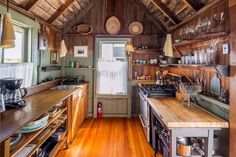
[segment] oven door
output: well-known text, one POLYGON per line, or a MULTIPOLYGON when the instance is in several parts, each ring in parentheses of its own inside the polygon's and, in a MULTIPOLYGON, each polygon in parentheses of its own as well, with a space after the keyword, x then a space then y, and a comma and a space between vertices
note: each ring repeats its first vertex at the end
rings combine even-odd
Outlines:
POLYGON ((148 142, 150 142, 150 127, 149 112, 149 106, 147 100, 143 95, 142 93, 139 93, 140 97, 140 110, 141 112, 139 116, 143 129, 145 135, 148 142))

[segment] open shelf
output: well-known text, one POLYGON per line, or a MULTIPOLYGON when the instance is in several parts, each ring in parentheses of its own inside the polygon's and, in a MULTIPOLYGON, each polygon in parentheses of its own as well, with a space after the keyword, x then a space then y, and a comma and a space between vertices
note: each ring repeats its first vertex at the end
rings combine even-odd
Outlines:
POLYGON ((159 64, 162 66, 179 66, 192 67, 215 67, 216 65, 202 64, 159 64))
MULTIPOLYGON (((201 155, 200 154, 196 149, 193 149, 191 153, 191 157, 204 157, 201 155)), ((184 157, 177 154, 176 156, 179 157, 184 157)))
POLYGON ((54 65, 50 65, 52 66, 42 66, 41 69, 43 72, 56 71, 57 71, 61 70, 62 66, 54 65))
POLYGON ((230 76, 230 72, 229 69, 230 65, 225 65, 211 64, 213 65, 207 64, 161 64, 158 66, 170 66, 185 67, 203 67, 210 68, 214 68, 221 77, 223 77, 230 76))
POLYGON ((161 53, 164 51, 161 49, 135 49, 135 52, 134 53, 142 54, 142 53, 146 54, 144 53, 161 53))
POLYGON ((66 143, 67 139, 65 137, 61 139, 63 140, 59 142, 58 142, 54 147, 52 151, 49 156, 49 157, 53 157, 56 156, 56 155, 60 150, 65 143, 66 143))
POLYGON ((95 70, 95 68, 77 68, 65 67, 65 69, 74 70, 95 70))
POLYGON ((24 147, 33 141, 39 134, 43 132, 44 129, 48 127, 60 117, 62 113, 63 113, 68 109, 64 108, 62 109, 60 109, 56 115, 52 118, 48 120, 48 124, 43 128, 34 132, 30 133, 24 133, 25 139, 24 137, 24 141, 12 150, 10 154, 12 155, 10 156, 16 156, 17 153, 21 151, 24 147))
MULTIPOLYGON (((54 123, 56 123, 55 126, 53 126, 53 128, 47 133, 45 134, 47 135, 44 135, 43 139, 39 141, 34 141, 31 143, 36 145, 36 147, 26 156, 31 157, 34 153, 35 155, 35 153, 46 140, 56 131, 56 129, 60 127, 64 122, 60 122, 60 120, 58 120, 54 123)), ((48 126, 51 127, 52 127, 52 126, 48 126)), ((51 124, 53 125, 55 124, 51 124)), ((63 138, 64 140, 64 137, 63 138)))
POLYGON ((229 33, 225 32, 219 32, 215 33, 212 33, 206 34, 199 36, 196 37, 192 39, 186 40, 180 41, 182 42, 174 43, 173 46, 182 46, 190 44, 193 44, 197 42, 202 42, 204 40, 208 40, 214 38, 221 37, 229 35, 229 33))
POLYGON ((131 65, 136 66, 159 66, 161 64, 138 64, 134 63, 131 65))

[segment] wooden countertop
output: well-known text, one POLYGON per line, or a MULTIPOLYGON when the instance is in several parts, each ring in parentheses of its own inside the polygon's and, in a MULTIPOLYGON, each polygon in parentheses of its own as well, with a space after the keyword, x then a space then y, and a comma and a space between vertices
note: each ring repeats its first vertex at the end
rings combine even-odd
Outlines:
POLYGON ((191 106, 190 108, 184 107, 181 103, 181 102, 174 98, 148 98, 148 101, 151 106, 156 113, 157 113, 168 128, 181 128, 186 127, 191 128, 189 127, 197 128, 201 127, 206 128, 204 127, 213 128, 228 128, 230 124, 226 121, 208 112, 197 106, 191 106))
POLYGON ((0 113, 0 143, 9 137, 15 132, 31 121, 36 119, 38 118, 45 113, 54 105, 61 102, 70 96, 75 92, 80 89, 83 85, 79 85, 77 86, 79 87, 68 90, 48 90, 29 96, 28 96, 24 99, 26 102, 26 106, 22 108, 16 109, 8 110, 2 113, 0 113))

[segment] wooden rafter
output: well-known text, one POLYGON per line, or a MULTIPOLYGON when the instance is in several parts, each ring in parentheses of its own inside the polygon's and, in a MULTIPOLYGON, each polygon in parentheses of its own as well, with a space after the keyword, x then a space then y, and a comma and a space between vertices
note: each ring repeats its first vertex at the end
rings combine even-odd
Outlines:
POLYGON ((37 4, 42 0, 33 0, 29 1, 29 2, 26 7, 25 9, 28 11, 32 11, 35 7, 36 5, 37 7, 37 4))
POLYGON ((167 16, 174 24, 178 24, 180 22, 178 18, 165 6, 167 5, 165 5, 159 0, 151 0, 156 7, 158 7, 159 11, 160 9, 162 13, 166 15, 164 16, 167 16))
POLYGON ((164 33, 167 31, 167 27, 166 29, 165 25, 162 24, 159 20, 155 18, 153 14, 151 14, 143 4, 143 3, 138 0, 132 0, 134 3, 135 4, 142 10, 144 11, 148 19, 152 21, 159 29, 160 27, 160 30, 164 33))
POLYGON ((185 19, 177 25, 173 27, 169 30, 169 33, 173 32, 175 30, 181 26, 187 23, 191 20, 197 17, 201 14, 207 10, 211 8, 224 2, 225 1, 219 0, 214 0, 213 2, 205 6, 201 9, 191 16, 185 19))
POLYGON ((68 0, 65 4, 60 7, 56 14, 54 14, 48 21, 48 23, 52 24, 50 23, 52 23, 59 18, 61 14, 63 14, 66 9, 75 1, 73 0, 68 0))
MULTIPOLYGON (((62 31, 58 29, 60 28, 51 25, 41 18, 34 14, 28 11, 27 11, 24 9, 18 6, 11 2, 10 1, 9 6, 10 8, 28 17, 32 19, 40 22, 40 23, 45 25, 52 29, 53 29, 58 32, 60 32, 62 31)), ((6 6, 7 4, 7 2, 5 1, 0 0, 0 3, 6 6)))
POLYGON ((187 5, 196 11, 200 10, 203 6, 204 8, 204 4, 201 3, 197 0, 183 0, 187 5))
POLYGON ((95 4, 97 0, 91 0, 90 2, 85 8, 81 9, 81 13, 68 23, 67 22, 65 29, 64 27, 63 33, 67 33, 75 24, 77 24, 78 21, 92 8, 93 8, 93 7, 95 4))
POLYGON ((181 9, 176 12, 176 16, 177 15, 184 11, 188 6, 189 5, 185 5, 185 6, 181 8, 181 9))

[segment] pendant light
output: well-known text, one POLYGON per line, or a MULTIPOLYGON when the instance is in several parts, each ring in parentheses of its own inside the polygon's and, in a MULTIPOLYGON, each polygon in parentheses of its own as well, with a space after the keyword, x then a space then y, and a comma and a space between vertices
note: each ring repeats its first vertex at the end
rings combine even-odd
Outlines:
MULTIPOLYGON (((61 58, 66 56, 67 51, 68 52, 65 44, 65 40, 61 38, 60 45, 60 56, 61 58)), ((64 22, 64 14, 63 16, 63 22, 64 22)), ((64 23, 63 23, 63 27, 64 27, 64 23)))
POLYGON ((165 56, 172 57, 173 57, 173 52, 172 41, 171 34, 167 34, 165 43, 163 51, 164 51, 165 55, 165 56))
POLYGON ((11 48, 15 47, 15 34, 14 29, 12 23, 11 14, 9 12, 9 0, 7 0, 7 12, 3 17, 2 35, 1 40, 1 44, 0 46, 3 48, 11 48))
POLYGON ((67 49, 65 44, 65 40, 63 38, 60 42, 60 57, 65 57, 67 52, 67 49))

